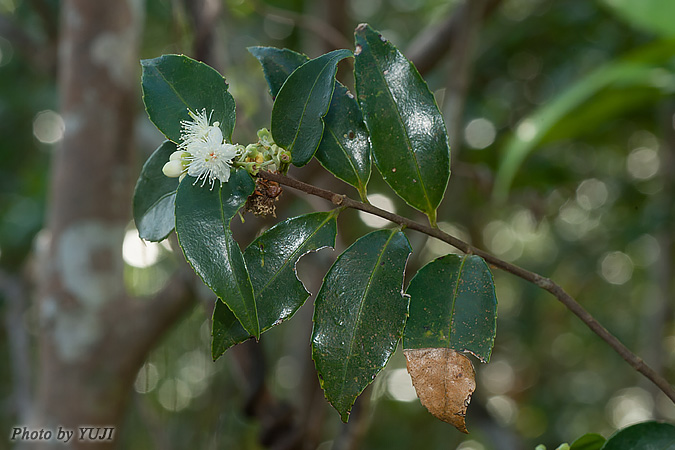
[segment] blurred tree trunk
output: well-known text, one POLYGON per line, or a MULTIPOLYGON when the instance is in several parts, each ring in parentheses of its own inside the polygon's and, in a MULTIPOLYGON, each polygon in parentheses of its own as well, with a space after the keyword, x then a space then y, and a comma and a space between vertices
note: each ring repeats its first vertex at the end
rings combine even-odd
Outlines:
POLYGON ((126 296, 123 277, 122 243, 125 227, 130 219, 132 189, 135 176, 133 152, 133 121, 137 110, 139 77, 138 49, 143 21, 143 0, 103 2, 84 0, 66 0, 61 3, 58 73, 61 109, 66 125, 64 138, 52 161, 47 224, 50 239, 44 254, 40 255, 40 354, 37 397, 30 426, 56 430, 61 426, 75 431, 68 448, 83 448, 93 444, 99 449, 112 448, 113 441, 96 442, 78 441, 79 426, 114 427, 118 433, 134 378, 147 353, 158 338, 192 304, 184 283, 172 285, 170 293, 160 293, 161 298, 139 302, 126 296))

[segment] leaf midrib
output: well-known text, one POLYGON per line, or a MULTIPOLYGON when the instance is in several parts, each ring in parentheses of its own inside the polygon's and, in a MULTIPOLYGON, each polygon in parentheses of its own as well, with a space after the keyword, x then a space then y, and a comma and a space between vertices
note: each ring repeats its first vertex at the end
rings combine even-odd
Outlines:
MULTIPOLYGON (((232 271, 232 275, 239 294, 239 298, 249 319, 252 319, 252 315, 245 299, 245 295, 240 284, 239 277, 236 276, 229 246, 228 247, 226 242, 226 250, 228 263, 232 271)), ((225 238, 228 239, 233 240, 231 233, 227 228, 231 219, 232 218, 226 219, 225 217, 222 196, 222 185, 218 189, 219 207, 223 231, 225 238)), ((258 322, 257 312, 254 308, 256 322, 258 322)), ((255 309, 255 297, 253 297, 254 304, 253 305, 255 309)), ((232 311, 236 318, 237 315, 232 311)), ((238 245, 235 241, 233 244, 238 245)), ((259 322, 258 327, 259 329, 259 322)))
MULTIPOLYGON (((425 199, 429 208, 429 213, 433 212, 435 209, 431 204, 428 192, 426 188, 426 184, 421 174, 419 164, 415 154, 408 134, 399 109, 385 77, 380 68, 380 61, 375 54, 371 52, 373 59, 375 59, 377 68, 376 72, 380 77, 384 83, 388 96, 395 107, 396 115, 400 126, 403 131, 409 154, 414 162, 415 170, 416 170, 425 199)), ((364 37, 367 43, 368 39, 364 37)))
POLYGON ((464 255, 461 259, 460 267, 458 268, 456 282, 452 298, 450 320, 450 327, 448 330, 448 339, 447 343, 449 348, 451 348, 451 335, 453 327, 455 315, 455 308, 456 302, 459 292, 459 287, 463 269, 468 256, 464 255))
MULTIPOLYGON (((308 94, 304 103, 303 111, 302 112, 295 135, 288 149, 289 151, 294 148, 298 138, 301 128, 303 128, 304 120, 309 103, 315 88, 318 82, 321 78, 323 74, 337 57, 338 56, 334 56, 327 61, 316 77, 308 94)), ((325 111, 322 116, 318 118, 319 123, 323 124, 321 117, 325 116, 325 111)), ((328 103, 330 104, 330 100, 328 103)))
POLYGON ((167 197, 171 196, 172 195, 176 195, 177 191, 177 189, 174 190, 163 194, 152 203, 140 213, 140 217, 145 217, 149 211, 153 210, 159 203, 167 197))
POLYGON ((361 187, 364 183, 364 182, 360 176, 359 172, 356 168, 350 155, 345 149, 341 142, 330 126, 326 126, 326 128, 330 134, 330 135, 335 141, 338 147, 344 155, 351 168, 355 175, 358 183, 361 187))
POLYGON ((357 314, 357 319, 355 325, 352 330, 349 340, 349 353, 345 363, 341 379, 342 380, 340 392, 340 397, 344 397, 345 382, 347 373, 350 366, 351 360, 350 356, 354 354, 354 343, 356 332, 360 325, 361 321, 363 306, 365 302, 364 300, 368 295, 375 274, 379 269, 381 260, 389 244, 398 231, 399 230, 394 229, 380 250, 379 255, 369 278, 363 294, 359 303, 359 308, 357 314))
MULTIPOLYGON (((325 224, 332 220, 333 216, 330 215, 314 230, 308 238, 304 240, 303 244, 286 259, 281 267, 269 280, 260 290, 258 294, 253 293, 256 300, 263 295, 263 294, 271 284, 273 284, 278 277, 283 271, 290 263, 294 256, 298 254, 307 244, 311 239, 315 237, 325 224)), ((307 253, 305 252, 297 258, 296 263, 303 256, 307 253)), ((295 278, 299 283, 300 282, 296 273, 295 278)))

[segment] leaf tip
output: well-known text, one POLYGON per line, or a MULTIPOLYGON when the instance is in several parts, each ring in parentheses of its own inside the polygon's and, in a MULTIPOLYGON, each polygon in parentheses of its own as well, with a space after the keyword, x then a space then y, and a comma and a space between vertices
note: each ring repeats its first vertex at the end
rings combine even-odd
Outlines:
POLYGON ((421 349, 404 349, 408 371, 419 399, 429 412, 437 418, 454 426, 460 431, 468 434, 465 422, 466 412, 476 386, 475 379, 475 373, 472 363, 468 358, 449 348, 425 348, 421 349))
POLYGON ((362 32, 366 30, 369 26, 368 23, 363 22, 365 23, 360 23, 355 29, 356 32, 362 32))
POLYGON ((340 416, 343 423, 347 423, 349 419, 350 411, 348 410, 349 411, 341 412, 340 411, 340 416))

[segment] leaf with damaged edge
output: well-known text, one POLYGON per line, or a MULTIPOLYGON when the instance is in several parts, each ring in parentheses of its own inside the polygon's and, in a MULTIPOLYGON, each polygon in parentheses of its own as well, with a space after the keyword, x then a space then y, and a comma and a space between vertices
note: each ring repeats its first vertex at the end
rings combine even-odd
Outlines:
POLYGON ((496 332, 497 304, 491 272, 483 259, 473 255, 460 256, 452 254, 434 260, 419 270, 408 286, 407 293, 410 297, 410 312, 405 331, 403 344, 409 372, 421 403, 436 417, 453 425, 462 432, 467 432, 464 419, 475 385, 475 374, 470 360, 460 352, 471 353, 484 362, 489 362, 496 332))
POLYGON ((433 261, 421 268, 410 282, 406 292, 411 297, 410 306, 410 316, 407 322, 403 343, 405 349, 422 348, 450 348, 460 352, 469 352, 484 362, 489 361, 496 333, 497 302, 492 275, 486 262, 478 256, 449 254, 433 261))
POLYGON ((468 433, 465 423, 465 418, 468 405, 476 386, 475 379, 475 373, 471 361, 465 356, 451 349, 445 348, 425 348, 423 349, 405 349, 404 354, 406 358, 407 368, 418 397, 427 410, 437 418, 453 425, 461 432, 468 433))
POLYGON ((233 217, 244 204, 248 196, 253 192, 255 184, 247 171, 239 169, 233 172, 228 182, 217 185, 212 189, 194 183, 194 178, 186 177, 179 185, 176 196, 176 233, 186 258, 194 270, 211 289, 228 307, 249 333, 257 338, 261 334, 252 286, 241 250, 231 234, 230 223, 233 217))
POLYGON ((402 334, 408 308, 408 298, 401 291, 405 266, 411 250, 408 240, 400 230, 378 230, 363 236, 340 255, 327 274, 315 301, 314 324, 312 335, 312 354, 322 387, 328 400, 340 414, 342 420, 346 422, 356 398, 384 367, 393 353, 402 334))
MULTIPOLYGON (((244 257, 251 279, 260 323, 261 333, 291 317, 304 303, 310 295, 297 277, 296 266, 300 258, 310 252, 314 252, 326 247, 334 248, 337 231, 337 221, 338 209, 330 212, 319 212, 291 218, 272 227, 250 244, 244 252, 244 257)), ((212 353, 214 360, 220 356, 230 347, 251 337, 238 322, 227 308, 217 303, 213 314, 212 353)))

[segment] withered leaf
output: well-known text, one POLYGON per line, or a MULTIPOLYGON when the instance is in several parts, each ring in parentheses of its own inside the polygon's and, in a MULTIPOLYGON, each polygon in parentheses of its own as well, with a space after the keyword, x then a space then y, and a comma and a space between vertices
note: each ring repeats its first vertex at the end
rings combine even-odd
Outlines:
POLYGON ((449 348, 426 348, 422 349, 405 349, 404 353, 407 361, 407 369, 410 375, 418 397, 429 412, 439 419, 451 424, 464 433, 468 433, 465 424, 466 411, 476 386, 475 379, 475 372, 471 361, 463 355, 449 348))

